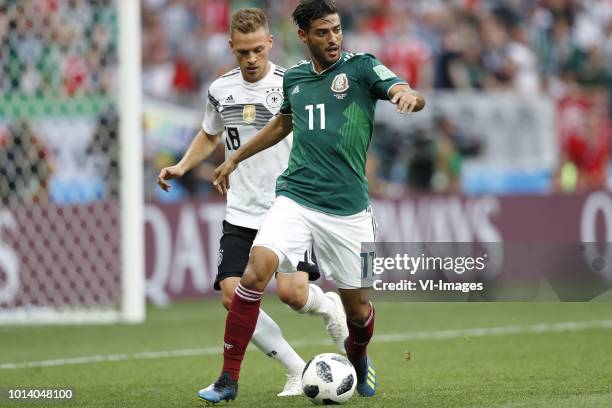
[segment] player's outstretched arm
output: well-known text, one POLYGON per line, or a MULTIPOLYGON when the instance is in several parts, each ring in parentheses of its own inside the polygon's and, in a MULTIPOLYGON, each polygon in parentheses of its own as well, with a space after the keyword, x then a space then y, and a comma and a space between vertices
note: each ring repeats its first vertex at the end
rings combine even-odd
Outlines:
POLYGON ((292 115, 280 114, 272 120, 249 141, 243 145, 221 165, 215 171, 215 179, 213 184, 218 191, 222 194, 226 194, 229 187, 229 176, 241 161, 245 160, 257 153, 270 147, 276 144, 290 134, 293 128, 292 121, 292 115))
POLYGON ((179 178, 209 156, 214 150, 221 138, 221 133, 214 135, 210 135, 201 129, 192 141, 187 151, 182 158, 176 165, 163 168, 160 172, 157 180, 159 187, 168 192, 171 187, 167 180, 179 178))
POLYGON ((389 96, 392 103, 396 105, 397 112, 402 113, 418 112, 424 108, 425 104, 425 99, 420 93, 414 90, 408 84, 399 84, 392 87, 389 91, 389 96))

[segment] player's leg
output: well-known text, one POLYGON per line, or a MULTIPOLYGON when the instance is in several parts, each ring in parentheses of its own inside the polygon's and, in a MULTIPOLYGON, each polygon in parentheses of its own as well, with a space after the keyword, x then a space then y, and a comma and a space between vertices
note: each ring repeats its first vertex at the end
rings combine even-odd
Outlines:
MULTIPOLYGON (((251 248, 257 234, 257 230, 235 225, 224 220, 223 225, 223 233, 220 240, 218 263, 218 272, 214 284, 214 288, 221 291, 221 302, 228 311, 230 304, 248 262, 251 248)), ((296 378, 306 364, 285 340, 279 327, 266 313, 260 310, 255 331, 252 340, 255 345, 267 355, 281 362, 287 370, 288 379, 281 393, 284 396, 302 394, 301 387, 296 386, 296 378)))
MULTIPOLYGON (((287 380, 283 389, 277 396, 289 396, 300 395, 303 393, 300 382, 301 374, 305 365, 304 361, 295 351, 284 338, 281 330, 277 323, 264 311, 260 309, 255 330, 251 339, 253 344, 266 355, 280 362, 287 369, 287 380)), ((239 277, 229 277, 222 280, 220 284, 222 295, 222 303, 228 311, 235 291, 240 281, 239 277)))
POLYGON ((248 344, 256 327, 262 295, 264 290, 275 271, 297 263, 310 243, 310 233, 300 217, 282 197, 277 199, 265 219, 254 242, 246 269, 231 301, 225 327, 223 362, 222 374, 217 381, 198 393, 200 398, 213 403, 236 398, 240 367, 248 344))
POLYGON ((375 242, 375 221, 370 209, 351 216, 334 216, 315 213, 309 218, 314 238, 316 242, 319 256, 318 260, 323 271, 335 280, 347 315, 347 322, 349 334, 346 344, 347 356, 355 367, 358 379, 357 390, 362 396, 373 396, 377 387, 376 376, 372 363, 367 355, 367 347, 373 334, 375 313, 366 288, 371 286, 371 282, 362 276, 361 257, 362 243, 375 242))
MULTIPOLYGON (((318 285, 309 282, 309 274, 304 272, 296 272, 292 273, 277 273, 277 292, 280 299, 294 310, 301 314, 321 316, 325 322, 326 328, 335 344, 341 352, 345 353, 344 343, 348 335, 348 329, 346 321, 346 315, 340 297, 334 292, 330 292, 324 293, 318 285)), ((300 262, 297 267, 301 269, 317 268, 315 263, 300 262)))
POLYGON ((347 314, 347 321, 349 336, 346 342, 346 349, 347 357, 355 367, 358 377, 358 391, 361 395, 368 396, 374 395, 377 386, 375 370, 367 354, 367 347, 373 335, 374 330, 375 310, 373 304, 369 301, 368 290, 364 288, 354 289, 338 289, 347 314))
POLYGON ((278 258, 272 250, 262 247, 253 247, 247 266, 231 300, 226 320, 224 339, 223 365, 220 377, 212 384, 197 393, 200 398, 211 403, 217 403, 223 400, 229 401, 237 398, 240 368, 247 346, 251 339, 257 323, 262 295, 267 285, 278 265, 278 258))

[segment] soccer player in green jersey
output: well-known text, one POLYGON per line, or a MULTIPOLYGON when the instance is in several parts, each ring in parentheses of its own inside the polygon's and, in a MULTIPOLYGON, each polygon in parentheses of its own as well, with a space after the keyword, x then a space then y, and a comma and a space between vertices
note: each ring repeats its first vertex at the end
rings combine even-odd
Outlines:
MULTIPOLYGON (((224 362, 220 378, 198 394, 201 398, 213 403, 234 399, 237 394, 240 366, 257 320, 262 293, 275 272, 293 273, 306 248, 314 244, 320 269, 335 282, 346 311, 349 336, 345 345, 347 356, 357 370, 357 392, 363 396, 373 396, 377 386, 376 373, 366 351, 373 333, 375 312, 368 295, 369 281, 361 276, 361 243, 375 241, 376 223, 370 207, 365 169, 366 155, 371 139, 375 109, 378 100, 390 100, 400 113, 417 112, 425 106, 424 98, 371 55, 349 53, 342 50, 342 32, 339 14, 333 0, 302 0, 292 14, 300 39, 308 48, 312 60, 301 62, 286 71, 283 81, 284 99, 279 115, 217 168, 215 186, 223 193, 227 192, 229 174, 245 159, 277 143, 293 131, 293 144, 287 169, 277 180, 276 189, 277 199, 268 213, 253 243, 248 264, 229 308, 224 337, 224 362)), ((278 293, 292 291, 278 283, 278 293)))

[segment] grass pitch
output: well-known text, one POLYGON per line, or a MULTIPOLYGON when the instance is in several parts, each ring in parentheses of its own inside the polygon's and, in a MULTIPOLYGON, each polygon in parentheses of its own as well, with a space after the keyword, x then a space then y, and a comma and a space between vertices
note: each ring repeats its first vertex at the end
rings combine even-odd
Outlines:
MULTIPOLYGON (((353 397, 347 405, 355 407, 608 407, 612 407, 612 303, 378 303, 375 337, 369 349, 379 380, 379 390, 374 398, 353 397)), ((0 327, 0 388, 5 395, 8 388, 73 388, 76 398, 69 402, 12 401, 0 400, 0 406, 103 407, 201 407, 205 405, 196 398, 196 391, 216 379, 221 365, 220 345, 222 341, 225 311, 216 301, 178 303, 166 309, 150 308, 144 325, 0 327)), ((279 364, 250 346, 243 365, 238 398, 230 407, 312 407, 306 397, 276 398, 284 383, 284 370, 279 364)), ((336 351, 328 341, 320 318, 297 315, 268 294, 262 306, 280 325, 286 337, 305 360, 319 353, 336 351)))

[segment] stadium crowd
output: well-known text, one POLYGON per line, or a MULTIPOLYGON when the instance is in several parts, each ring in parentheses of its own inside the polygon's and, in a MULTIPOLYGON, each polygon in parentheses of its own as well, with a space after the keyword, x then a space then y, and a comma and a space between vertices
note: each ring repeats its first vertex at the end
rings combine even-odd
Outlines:
POLYGON ((4 95, 15 93, 43 98, 53 96, 67 97, 84 96, 95 94, 107 94, 113 91, 114 72, 117 66, 116 49, 116 15, 112 0, 24 0, 5 0, 0 3, 0 58, 2 70, 0 77, 0 91, 4 95))
MULTIPOLYGON (((372 53, 395 72, 419 89, 475 89, 479 90, 512 89, 525 94, 546 92, 556 96, 569 87, 578 86, 594 89, 610 88, 612 60, 612 2, 608 0, 459 0, 451 1, 429 0, 337 0, 342 10, 346 49, 372 53)), ((211 80, 234 66, 234 61, 226 46, 228 18, 232 9, 246 5, 259 6, 266 10, 273 24, 271 28, 276 40, 273 59, 289 67, 301 58, 303 50, 297 42, 296 30, 289 17, 296 1, 156 0, 145 0, 143 4, 143 28, 145 93, 167 99, 189 99, 195 96, 197 103, 211 80)))
MULTIPOLYGON (((409 81, 413 86, 425 92, 438 90, 513 91, 527 96, 548 95, 558 99, 569 94, 587 95, 607 101, 612 93, 612 0, 456 0, 452 1, 430 0, 338 0, 337 4, 342 8, 345 48, 352 51, 371 52, 392 70, 409 81)), ((145 0, 143 4, 144 86, 146 95, 190 105, 199 110, 210 82, 236 65, 226 46, 228 18, 232 10, 244 6, 256 6, 265 9, 271 20, 275 43, 272 60, 289 67, 303 57, 303 50, 295 34, 296 29, 289 17, 297 1, 145 0)), ((458 191, 462 159, 479 154, 479 148, 467 138, 458 139, 456 126, 444 118, 436 118, 433 134, 396 135, 409 141, 409 153, 396 155, 390 162, 384 153, 397 147, 397 137, 375 137, 372 151, 375 156, 370 164, 372 193, 386 195, 401 194, 405 189, 458 191)), ((563 174, 596 172, 596 177, 586 173, 583 182, 568 183, 567 191, 602 186, 607 159, 607 138, 590 141, 570 139, 561 142, 562 155, 556 189, 563 189, 563 174)))
MULTIPOLYGON (((526 96, 549 95, 558 100, 567 95, 578 95, 577 103, 589 108, 595 99, 612 116, 612 0, 337 0, 343 15, 344 46, 347 50, 372 53, 391 69, 421 91, 456 90, 492 91, 509 90, 526 96)), ((117 62, 117 0, 6 0, 0 3, 0 88, 6 105, 11 98, 84 98, 115 94, 117 62)), ((296 28, 289 17, 297 1, 251 0, 142 0, 143 88, 146 97, 201 110, 210 82, 236 65, 227 45, 229 15, 234 9, 247 6, 261 7, 268 13, 276 43, 270 59, 287 67, 304 57, 304 50, 296 35, 296 28)), ((383 128, 376 132, 387 136, 374 138, 370 166, 372 192, 377 195, 400 194, 406 189, 458 191, 461 187, 460 176, 464 158, 478 156, 480 149, 457 125, 443 117, 437 117, 427 134, 395 135, 383 128), (406 151, 390 159, 384 153, 396 150, 397 138, 412 140, 406 151)), ((570 191, 601 186, 605 179, 611 129, 609 124, 600 126, 599 136, 589 139, 568 130, 561 140, 558 189, 570 191), (585 172, 584 183, 572 182, 585 172)), ((200 193, 209 189, 201 187, 211 174, 210 163, 186 181, 187 190, 200 193)), ((8 144, 11 126, 0 123, 0 144, 8 144)), ((149 156, 145 164, 150 167, 168 163, 149 156)))

